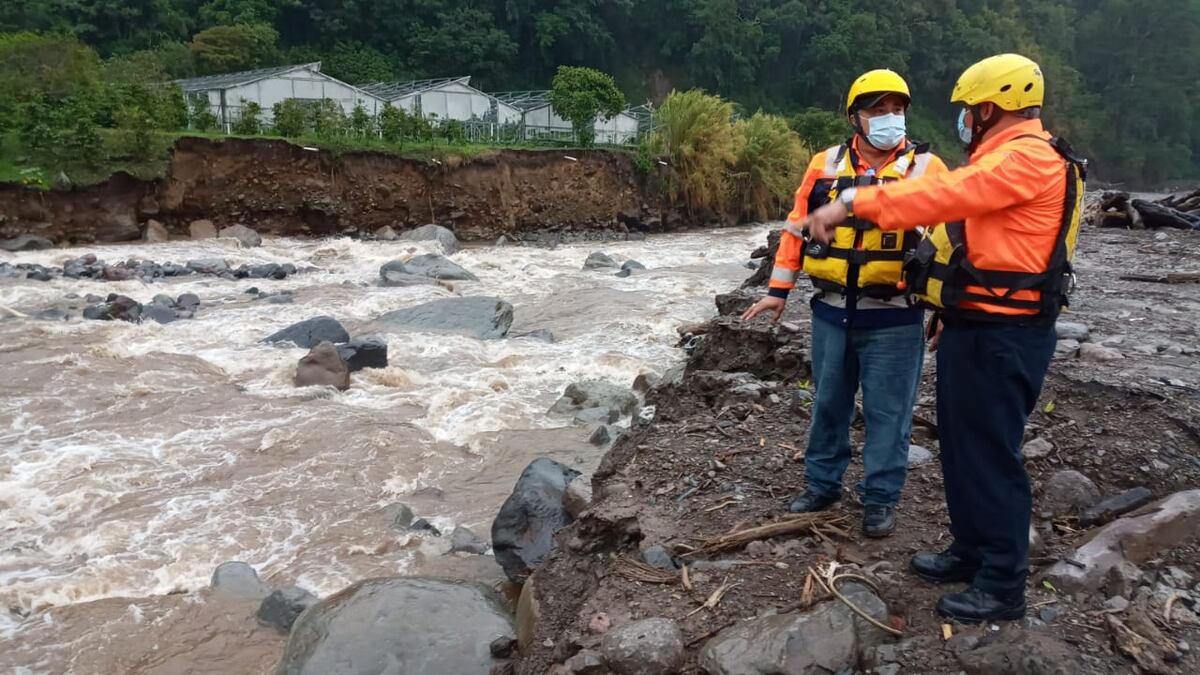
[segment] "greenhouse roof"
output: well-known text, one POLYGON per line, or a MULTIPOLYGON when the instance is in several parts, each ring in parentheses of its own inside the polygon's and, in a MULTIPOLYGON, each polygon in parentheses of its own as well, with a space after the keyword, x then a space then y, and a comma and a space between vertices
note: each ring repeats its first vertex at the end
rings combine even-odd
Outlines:
POLYGON ((389 83, 378 83, 362 86, 363 90, 370 94, 387 101, 393 101, 412 94, 439 88, 447 84, 458 83, 469 86, 470 76, 457 77, 389 83))
POLYGON ((244 85, 285 74, 300 69, 307 69, 320 73, 320 61, 306 64, 283 66, 192 78, 174 81, 185 91, 190 92, 226 89, 244 85))

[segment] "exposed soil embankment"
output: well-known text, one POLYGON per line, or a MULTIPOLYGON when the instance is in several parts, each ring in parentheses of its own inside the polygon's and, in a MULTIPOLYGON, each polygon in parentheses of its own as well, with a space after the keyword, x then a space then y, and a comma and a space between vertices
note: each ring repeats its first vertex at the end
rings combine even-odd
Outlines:
MULTIPOLYGON (((1129 282, 1130 273, 1200 269, 1200 232, 1160 233, 1088 230, 1080 240, 1079 284, 1059 351, 1026 434, 1026 463, 1034 485, 1034 529, 1027 618, 1002 628, 945 626, 933 609, 943 590, 906 572, 913 552, 945 549, 950 537, 937 451, 933 362, 928 363, 916 414, 909 475, 893 537, 869 540, 858 532, 862 511, 849 492, 831 514, 842 519, 818 532, 800 530, 720 548, 711 546, 719 537, 786 520, 789 497, 803 487, 803 459, 811 399, 808 383, 809 317, 803 297, 793 300, 781 324, 743 323, 734 316, 763 291, 752 289, 718 297, 721 315, 702 328, 686 370, 664 379, 646 398, 656 409, 654 420, 617 442, 593 477, 595 500, 576 522, 558 533, 558 546, 532 577, 532 602, 525 600, 518 673, 609 672, 574 667, 607 657, 602 634, 650 616, 677 621, 686 645, 683 672, 730 673, 1124 673, 1137 662, 1143 672, 1196 672, 1194 646, 1200 637, 1197 530, 1181 536, 1150 518, 1195 524, 1200 483, 1200 372, 1197 368, 1200 285, 1129 282), (846 610, 813 580, 831 565, 872 580, 887 608, 877 618, 903 633, 900 639, 832 615, 846 610), (1173 500, 1119 517, 1092 518, 1097 504, 1140 487, 1141 504, 1175 495, 1173 500), (1126 556, 1102 581, 1079 581, 1115 557, 1126 556), (1097 546, 1115 543, 1097 560, 1097 546)), ((857 457, 845 480, 849 489, 862 477, 857 457)), ((856 448, 864 438, 861 417, 851 431, 856 448)))
POLYGON ((306 149, 283 141, 263 140, 182 138, 173 149, 166 179, 145 182, 121 173, 100 184, 69 191, 40 191, 13 185, 0 185, 0 239, 34 233, 61 244, 137 240, 147 219, 159 220, 174 234, 185 234, 192 219, 209 219, 219 227, 242 223, 260 232, 281 235, 367 234, 385 225, 400 229, 435 222, 452 227, 460 238, 467 240, 522 239, 547 231, 585 237, 653 231, 684 224, 678 212, 665 203, 647 175, 638 171, 630 155, 622 152, 501 150, 470 159, 412 160, 377 152, 336 153, 306 149))

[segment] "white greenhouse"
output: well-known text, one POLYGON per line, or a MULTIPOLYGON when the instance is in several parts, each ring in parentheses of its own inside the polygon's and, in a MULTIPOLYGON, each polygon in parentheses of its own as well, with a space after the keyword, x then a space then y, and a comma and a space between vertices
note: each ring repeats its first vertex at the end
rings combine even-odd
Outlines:
POLYGON ((299 65, 284 66, 180 80, 176 82, 190 98, 206 97, 222 128, 227 131, 240 116, 241 107, 247 102, 254 102, 261 106, 263 121, 269 123, 272 119, 272 106, 288 99, 316 102, 326 99, 336 101, 348 115, 361 103, 369 114, 376 115, 384 104, 383 100, 361 89, 320 72, 320 62, 299 65))
POLYGON ((470 76, 406 82, 372 84, 362 87, 366 92, 407 111, 430 119, 505 125, 518 125, 521 118, 521 110, 500 101, 495 97, 470 86, 470 76))
MULTIPOLYGON (((494 94, 501 101, 522 110, 522 123, 526 140, 535 140, 548 137, 565 141, 574 140, 573 126, 570 122, 563 119, 552 109, 548 91, 513 91, 494 94)), ((623 111, 612 118, 598 118, 594 123, 595 143, 616 145, 633 143, 637 140, 639 133, 639 119, 628 112, 623 111)))

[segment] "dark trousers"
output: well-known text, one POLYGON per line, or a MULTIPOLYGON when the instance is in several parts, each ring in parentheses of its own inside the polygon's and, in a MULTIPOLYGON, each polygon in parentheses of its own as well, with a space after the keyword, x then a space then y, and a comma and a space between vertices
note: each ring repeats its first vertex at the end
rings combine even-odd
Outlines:
POLYGON ((989 592, 1004 595, 1023 593, 1028 571, 1029 530, 1032 504, 1030 483, 1020 452, 1025 424, 1038 399, 1056 343, 1054 323, 1023 326, 952 321, 943 329, 937 353, 937 400, 940 453, 953 540, 950 550, 958 556, 981 563, 973 585, 989 592))

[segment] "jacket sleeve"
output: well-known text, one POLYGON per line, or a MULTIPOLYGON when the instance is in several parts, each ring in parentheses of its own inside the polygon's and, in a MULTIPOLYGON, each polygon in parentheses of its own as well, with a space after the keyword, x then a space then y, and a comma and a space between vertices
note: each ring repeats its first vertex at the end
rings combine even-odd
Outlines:
POLYGON ((863 187, 857 190, 852 210, 856 216, 878 223, 882 229, 912 229, 925 224, 960 220, 999 210, 1033 198, 1044 185, 1048 177, 1027 155, 1010 146, 985 155, 971 165, 943 172, 929 171, 923 176, 882 186, 863 187))
MULTIPOLYGON (((775 258, 768 294, 777 297, 786 298, 794 286, 802 265, 804 241, 785 229, 781 233, 781 238, 775 258)), ((823 171, 825 153, 821 152, 814 156, 805 173, 800 187, 796 190, 794 206, 788 217, 789 222, 800 224, 808 214, 808 200, 816 181, 823 171)))

